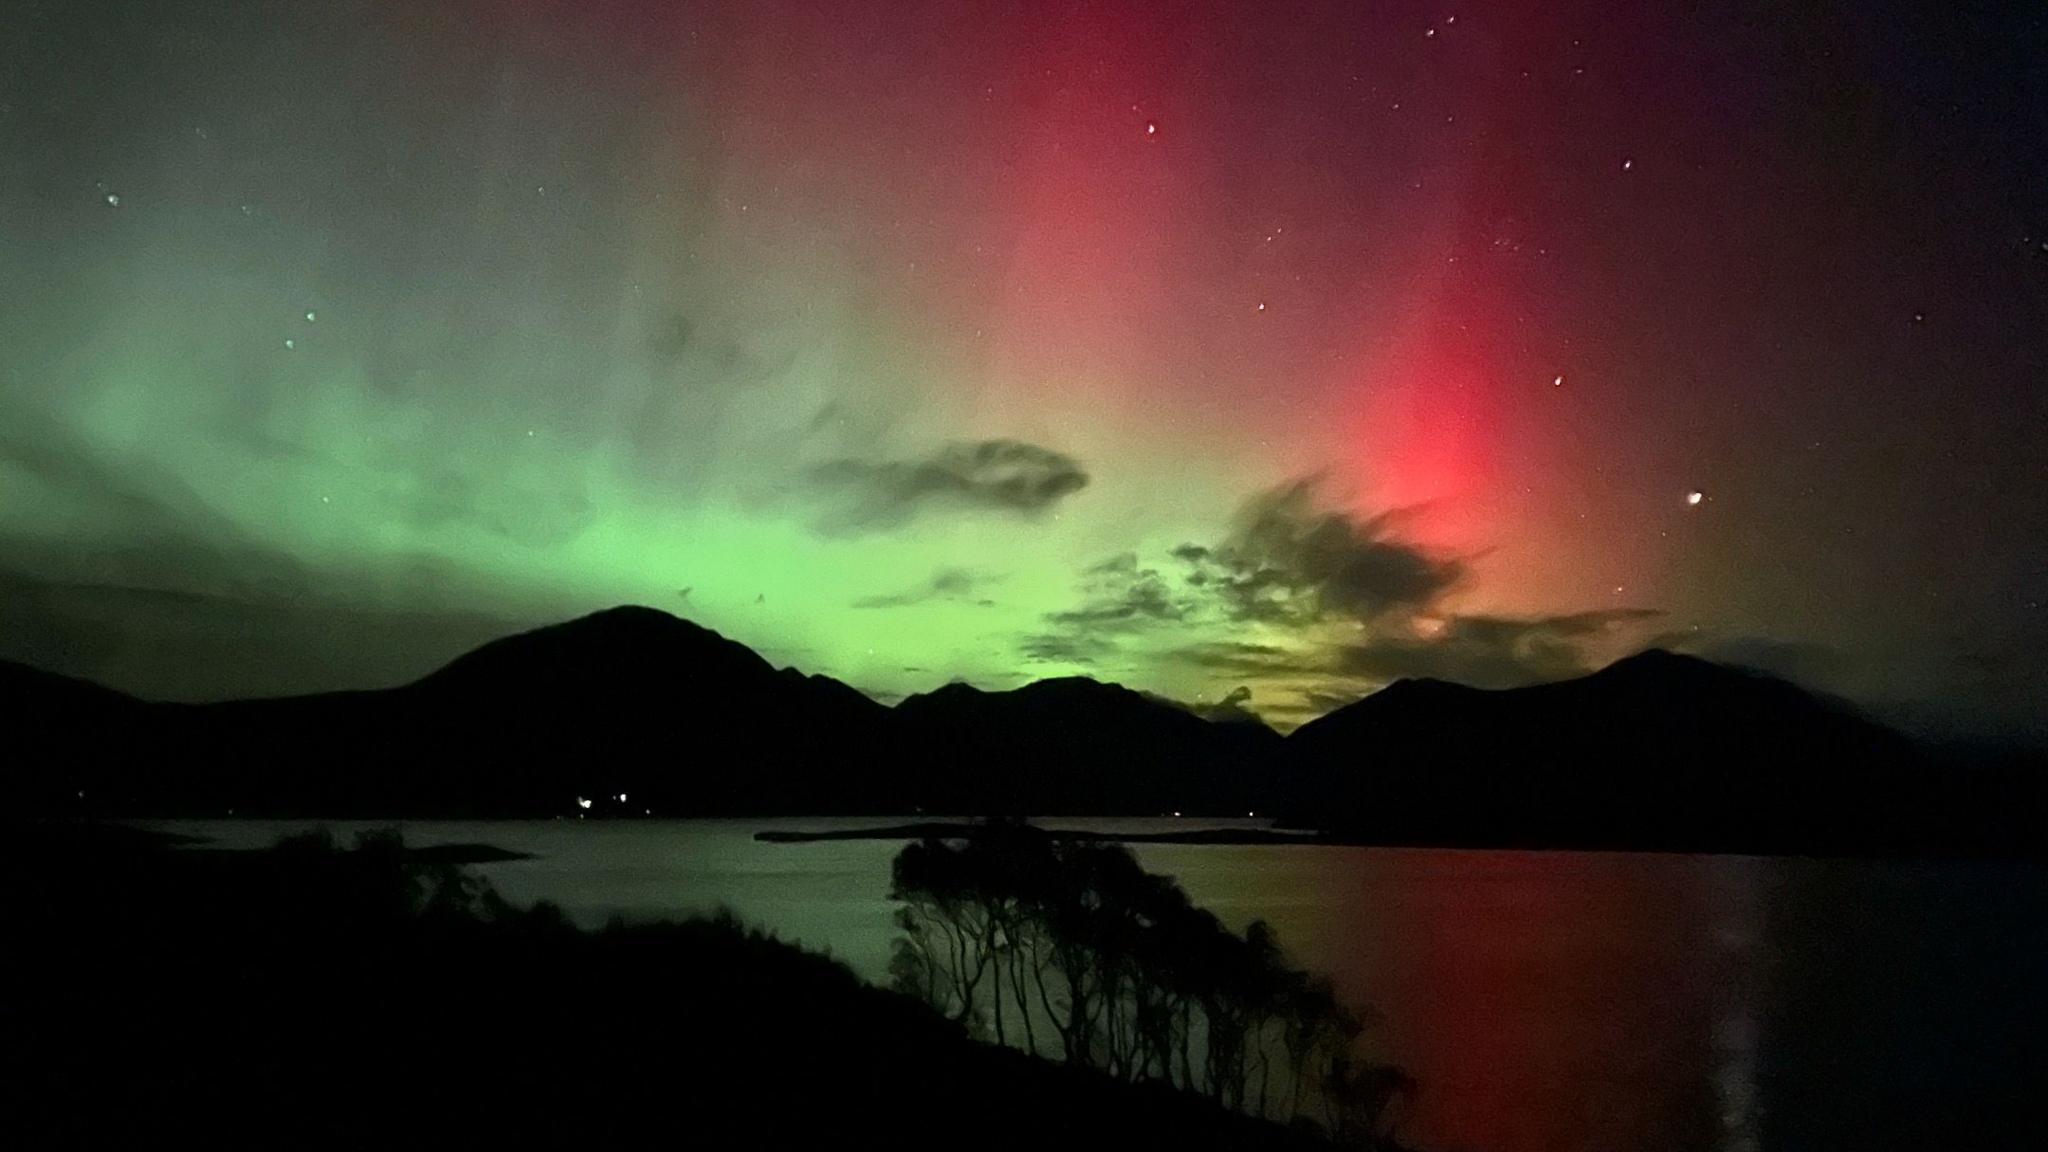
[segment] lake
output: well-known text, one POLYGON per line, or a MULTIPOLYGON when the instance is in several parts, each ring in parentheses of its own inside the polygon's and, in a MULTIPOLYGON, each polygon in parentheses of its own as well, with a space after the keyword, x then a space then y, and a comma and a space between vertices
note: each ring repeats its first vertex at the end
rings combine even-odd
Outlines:
MULTIPOLYGON (((1347 997, 1378 1012, 1372 1047, 1416 1076, 1423 1090, 1402 1132, 1422 1148, 1504 1152, 1686 1152, 1696 1149, 2048 1148, 2041 1099, 2048 1099, 2048 869, 2033 864, 1838 861, 1632 854, 1412 850, 1290 845, 1133 845, 1146 868, 1176 876, 1193 899, 1236 927, 1263 917, 1301 965, 1330 974, 1347 997)), ((726 907, 783 938, 832 953, 872 980, 884 977, 892 931, 886 888, 896 841, 761 844, 752 835, 763 828, 847 828, 895 823, 887 820, 675 821, 403 822, 408 843, 489 843, 534 857, 478 867, 512 901, 552 900, 586 926, 614 917, 655 918, 726 907)), ((260 847, 307 822, 171 821, 148 826, 260 847)), ((1187 821, 1048 821, 1049 826, 1145 830, 1259 826, 1258 822, 1187 821)), ((391 824, 329 823, 339 833, 391 824)))

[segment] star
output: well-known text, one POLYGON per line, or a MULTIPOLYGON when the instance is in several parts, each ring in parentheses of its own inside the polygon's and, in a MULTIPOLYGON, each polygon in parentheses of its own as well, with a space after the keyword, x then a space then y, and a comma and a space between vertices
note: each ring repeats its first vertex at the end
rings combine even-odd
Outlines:
POLYGON ((1256 306, 1256 310, 1263 313, 1267 307, 1265 302, 1261 301, 1256 306))
POLYGON ((118 207, 121 203, 119 195, 110 193, 105 197, 107 203, 111 206, 118 207))
POLYGON ((1686 501, 1689 506, 1697 506, 1701 504, 1704 499, 1704 492, 1697 490, 1693 490, 1686 496, 1686 501))
POLYGON ((1145 127, 1145 132, 1148 137, 1156 135, 1157 131, 1157 123, 1152 121, 1147 121, 1145 127))
POLYGON ((1561 387, 1564 382, 1564 375, 1560 374, 1554 376, 1552 383, 1554 387, 1561 387))
POLYGON ((316 322, 316 312, 312 310, 308 310, 304 315, 307 322, 316 322))
POLYGON ((284 339, 284 345, 288 351, 295 348, 295 341, 290 338, 284 339))
POLYGON ((1633 159, 1624 159, 1621 166, 1624 171, 1631 170, 1633 165, 1633 159))

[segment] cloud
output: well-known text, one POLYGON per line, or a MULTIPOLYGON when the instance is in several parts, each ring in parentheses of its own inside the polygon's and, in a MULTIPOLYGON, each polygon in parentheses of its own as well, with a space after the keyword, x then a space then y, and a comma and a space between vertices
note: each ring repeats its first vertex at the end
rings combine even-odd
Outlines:
POLYGON ((1253 694, 1249 686, 1240 685, 1234 688, 1220 700, 1208 703, 1196 702, 1182 705, 1190 711, 1206 720, 1224 723, 1263 722, 1258 714, 1248 706, 1253 694))
POLYGON ((1300 693, 1300 711, 1309 715, 1321 715, 1356 702, 1362 695, 1357 693, 1337 693, 1313 690, 1306 690, 1300 693))
POLYGON ((95 680, 154 699, 203 700, 389 686, 413 680, 466 650, 538 621, 457 607, 391 608, 352 602, 330 594, 254 596, 48 580, 0 568, 0 657, 95 680))
POLYGON ((1135 553, 1122 553, 1082 570, 1079 582, 1081 600, 1075 607, 1043 614, 1044 631, 1025 638, 1020 648, 1027 661, 1095 664, 1120 650, 1118 639, 1162 627, 1194 624, 1203 606, 1197 599, 1175 589, 1158 569, 1142 566, 1135 553))
POLYGON ((1356 513, 1324 504, 1317 477, 1304 477, 1247 499, 1216 543, 1183 542, 1154 567, 1135 552, 1115 555, 1079 572, 1077 603, 1042 616, 1042 630, 1024 640, 1027 661, 1095 664, 1130 651, 1189 672, 1249 681, 1231 706, 1243 709, 1258 688, 1261 714, 1284 723, 1331 710, 1397 678, 1432 677, 1485 687, 1506 687, 1584 674, 1599 657, 1629 643, 1659 611, 1635 608, 1523 617, 1454 611, 1451 600, 1470 575, 1462 560, 1436 555, 1397 532, 1398 513, 1356 513))
POLYGON ((873 460, 845 458, 818 465, 808 473, 812 484, 829 505, 818 526, 825 531, 844 532, 880 531, 898 527, 927 512, 939 510, 979 510, 1026 516, 1039 514, 1085 487, 1090 479, 1077 460, 1061 452, 1015 440, 997 439, 949 444, 918 460, 873 460))
POLYGON ((1176 662, 1193 667, 1222 671, 1267 675, 1298 673, 1314 665, 1316 658, 1282 646, 1239 641, 1217 641, 1187 645, 1174 650, 1170 655, 1176 662))
POLYGON ((866 597, 853 601, 850 606, 857 609, 883 609, 912 606, 937 601, 970 602, 982 607, 994 606, 994 600, 976 596, 977 591, 988 584, 998 582, 1000 577, 980 576, 963 568, 946 568, 935 571, 929 579, 920 585, 895 593, 866 597))
POLYGON ((1097 637, 1071 633, 1045 632, 1027 636, 1020 642, 1019 651, 1026 662, 1093 665, 1116 651, 1115 644, 1097 637))
POLYGON ((1341 617, 1366 622, 1426 609, 1465 578, 1464 565, 1453 559, 1437 557, 1391 533, 1390 514, 1362 517, 1319 505, 1319 477, 1306 477, 1255 496, 1240 510, 1231 534, 1215 547, 1184 543, 1171 553, 1189 568, 1188 584, 1213 590, 1232 621, 1301 626, 1341 617))
POLYGON ((1658 618, 1662 613, 1651 609, 1617 609, 1532 617, 1453 615, 1414 631, 1392 630, 1335 649, 1332 671, 1379 684, 1402 678, 1436 678, 1484 688, 1499 688, 1568 678, 1591 671, 1589 643, 1621 634, 1630 627, 1658 618))
POLYGON ((1130 631, 1156 623, 1170 623, 1185 620, 1196 607, 1184 598, 1177 596, 1157 569, 1140 567, 1134 553, 1125 553, 1083 571, 1083 602, 1076 608, 1046 614, 1047 622, 1057 628, 1120 631, 1130 631))

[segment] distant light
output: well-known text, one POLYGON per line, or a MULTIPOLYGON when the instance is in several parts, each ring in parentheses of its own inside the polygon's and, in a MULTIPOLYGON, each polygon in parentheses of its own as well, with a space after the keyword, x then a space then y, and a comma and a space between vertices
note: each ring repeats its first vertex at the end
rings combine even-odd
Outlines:
POLYGON ((1689 493, 1686 499, 1689 506, 1696 506, 1701 504, 1704 498, 1704 493, 1698 490, 1694 490, 1689 493))
POLYGON ((1256 818, 1256 813, 1248 810, 1247 815, 1248 818, 1256 818))
POLYGON ((622 792, 616 795, 616 801, 622 804, 627 801, 627 794, 622 792))
POLYGON ((586 810, 591 808, 593 803, 591 799, 579 797, 576 800, 578 807, 586 810))
POLYGON ((1177 818, 1181 817, 1182 813, 1177 810, 1170 813, 1173 817, 1177 818))

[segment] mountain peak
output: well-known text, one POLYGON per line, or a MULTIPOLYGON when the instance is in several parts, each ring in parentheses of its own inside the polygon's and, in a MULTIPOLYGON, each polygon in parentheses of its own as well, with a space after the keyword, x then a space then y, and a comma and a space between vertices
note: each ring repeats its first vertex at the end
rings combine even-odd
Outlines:
POLYGON ((1722 675, 1747 675, 1741 671, 1694 655, 1675 652, 1661 647, 1651 647, 1612 662, 1594 675, 1637 676, 1643 675, 1670 676, 1717 674, 1722 675))
POLYGON ((772 672, 771 665, 751 649, 698 624, 657 609, 635 605, 624 605, 494 640, 458 658, 426 677, 421 684, 442 684, 456 679, 516 677, 536 682, 571 680, 646 684, 670 680, 680 675, 705 675, 715 668, 752 675, 772 672))

